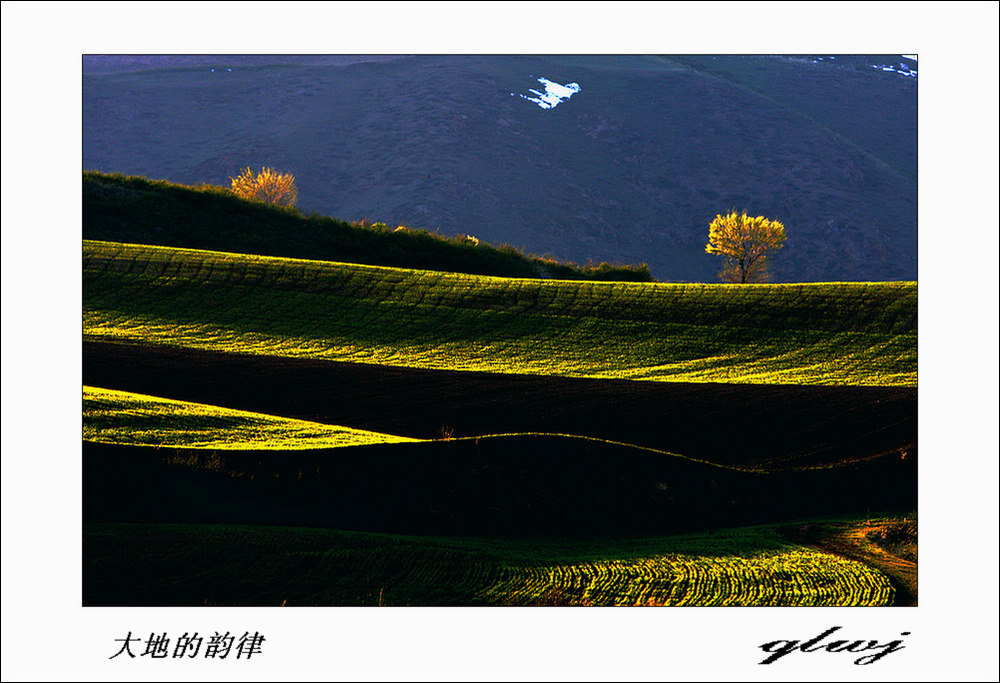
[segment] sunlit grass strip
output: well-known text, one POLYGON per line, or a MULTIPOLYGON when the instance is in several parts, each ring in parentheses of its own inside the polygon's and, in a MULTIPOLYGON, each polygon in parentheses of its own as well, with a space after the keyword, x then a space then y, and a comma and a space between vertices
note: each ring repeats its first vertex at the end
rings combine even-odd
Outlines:
POLYGON ((141 341, 223 351, 364 362, 424 368, 671 381, 916 386, 916 283, 842 283, 775 285, 734 285, 615 283, 513 279, 108 243, 84 242, 84 334, 91 338, 141 341))
POLYGON ((886 576, 864 564, 783 541, 773 527, 719 530, 711 534, 617 540, 416 537, 305 528, 202 525, 86 524, 84 554, 85 595, 92 590, 92 601, 125 604, 321 605, 369 605, 794 606, 882 606, 892 604, 894 590, 886 576))
POLYGON ((888 604, 892 597, 892 588, 887 578, 860 563, 806 548, 790 548, 746 557, 737 555, 716 557, 676 554, 642 558, 535 567, 508 567, 502 582, 488 590, 487 596, 515 605, 531 605, 557 599, 568 605, 609 606, 875 606, 888 604))
POLYGON ((649 606, 878 606, 891 604, 894 591, 888 578, 865 564, 785 541, 772 525, 668 537, 630 540, 584 547, 580 542, 567 543, 554 552, 549 548, 527 545, 504 553, 501 579, 483 593, 482 599, 512 605, 649 606), (547 553, 550 561, 538 561, 547 553))
POLYGON ((131 445, 147 445, 215 449, 247 449, 292 450, 417 441, 411 438, 231 409, 128 392, 83 386, 83 439, 96 442, 131 445))

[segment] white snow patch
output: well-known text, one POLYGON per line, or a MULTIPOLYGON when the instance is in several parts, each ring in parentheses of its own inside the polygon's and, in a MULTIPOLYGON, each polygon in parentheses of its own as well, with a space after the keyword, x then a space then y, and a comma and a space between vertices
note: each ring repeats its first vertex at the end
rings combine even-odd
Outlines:
MULTIPOLYGON (((898 68, 895 66, 883 64, 875 64, 869 65, 873 68, 885 72, 894 72, 902 76, 913 77, 917 77, 917 70, 911 69, 904 63, 898 63, 898 68)), ((904 57, 908 57, 907 55, 903 55, 904 57)))
MULTIPOLYGON (((581 91, 580 85, 574 82, 563 85, 547 79, 543 77, 540 77, 536 80, 545 87, 545 92, 533 89, 528 90, 533 96, 523 94, 519 94, 520 97, 536 103, 541 109, 552 109, 562 102, 568 100, 572 95, 581 91)), ((516 93, 511 93, 512 97, 516 93)))

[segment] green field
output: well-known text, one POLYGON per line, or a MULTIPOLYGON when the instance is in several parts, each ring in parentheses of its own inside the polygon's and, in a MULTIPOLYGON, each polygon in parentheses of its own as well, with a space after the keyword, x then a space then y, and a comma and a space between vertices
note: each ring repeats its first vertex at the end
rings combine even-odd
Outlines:
POLYGON ((514 279, 169 248, 84 241, 84 334, 86 339, 127 340, 244 353, 350 361, 420 368, 694 382, 916 386, 916 283, 847 283, 743 286, 731 285, 622 283, 514 279))
POLYGON ((410 438, 220 407, 120 391, 83 386, 83 439, 92 442, 137 445, 173 446, 213 449, 246 449, 293 450, 415 441, 410 438))
POLYGON ((84 602, 93 605, 389 605, 712 606, 875 606, 892 604, 894 590, 885 576, 863 564, 787 542, 775 527, 722 530, 704 534, 636 539, 592 539, 587 541, 517 538, 416 537, 288 527, 94 523, 84 528, 84 552, 91 560, 84 563, 84 602))
MULTIPOLYGON (((83 411, 84 605, 742 605, 799 606, 916 604, 916 566, 864 541, 880 527, 828 523, 852 515, 914 509, 916 500, 917 283, 911 282, 726 285, 554 279, 558 266, 436 237, 337 224, 236 202, 221 192, 93 176, 86 183, 104 235, 155 241, 159 223, 174 220, 211 237, 204 220, 233 210, 213 245, 280 244, 273 227, 287 222, 289 253, 277 256, 91 240, 83 241, 84 398, 83 411), (365 254, 369 264, 291 258, 310 253, 308 236, 322 224, 334 230, 315 253, 365 254), (440 271, 398 267, 432 262, 440 271), (493 276, 498 257, 514 259, 493 276)), ((916 558, 913 533, 900 546, 916 558)), ((607 274, 558 271, 567 278, 607 274)))

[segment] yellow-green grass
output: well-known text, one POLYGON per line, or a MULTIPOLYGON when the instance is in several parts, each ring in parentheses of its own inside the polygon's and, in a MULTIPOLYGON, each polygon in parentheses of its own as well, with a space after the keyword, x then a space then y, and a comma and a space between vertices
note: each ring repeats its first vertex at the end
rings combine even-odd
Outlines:
POLYGON ((893 589, 887 577, 862 563, 789 542, 773 526, 720 530, 712 533, 668 537, 604 540, 415 537, 305 528, 208 525, 88 523, 84 531, 84 603, 90 605, 490 605, 877 606, 892 604, 893 589))
POLYGON ((487 598, 510 605, 531 605, 550 601, 554 604, 595 606, 832 606, 884 605, 891 601, 892 591, 887 578, 860 563, 805 547, 789 548, 742 555, 705 556, 683 553, 671 553, 640 558, 505 568, 504 579, 486 592, 487 598))
POLYGON ((84 241, 84 335, 90 339, 131 340, 244 353, 338 360, 424 368, 669 381, 916 386, 916 282, 754 285, 611 283, 503 278, 101 242, 84 241))
POLYGON ((295 450, 416 441, 406 437, 195 403, 114 390, 83 386, 83 440, 110 444, 147 445, 215 449, 242 449, 295 450))
MULTIPOLYGON (((414 438, 180 400, 83 385, 83 439, 97 443, 223 450, 306 450, 350 446, 428 441, 414 438)), ((486 440, 548 437, 582 442, 595 446, 616 446, 716 467, 720 465, 657 449, 603 439, 566 434, 544 433, 504 433, 471 437, 439 439, 453 444, 479 443, 486 440)), ((735 471, 760 471, 752 468, 727 467, 735 471)))
MULTIPOLYGON (((426 441, 419 439, 186 401, 83 385, 83 440, 100 443, 130 445, 143 445, 222 450, 305 450, 349 446, 426 441)), ((505 433, 484 436, 440 439, 457 445, 469 442, 478 443, 484 439, 531 437, 553 437, 580 441, 597 445, 617 446, 719 467, 711 463, 656 449, 602 439, 572 435, 545 433, 505 433)), ((758 471, 753 469, 730 467, 736 471, 758 471)))

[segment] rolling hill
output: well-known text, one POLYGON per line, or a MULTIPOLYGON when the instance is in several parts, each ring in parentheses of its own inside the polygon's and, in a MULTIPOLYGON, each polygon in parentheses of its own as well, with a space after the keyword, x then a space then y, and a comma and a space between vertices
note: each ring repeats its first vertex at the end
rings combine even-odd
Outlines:
POLYGON ((191 187, 165 181, 151 181, 143 177, 93 172, 83 172, 83 237, 88 239, 243 252, 262 255, 292 257, 514 277, 642 281, 652 281, 647 266, 592 264, 582 266, 526 255, 508 245, 493 246, 469 235, 459 235, 449 238, 423 230, 377 223, 351 223, 317 215, 304 216, 299 210, 248 201, 223 188, 212 186, 191 187))
POLYGON ((362 219, 464 235, 574 262, 648 263, 653 276, 664 281, 715 281, 718 263, 704 252, 708 222, 718 213, 737 207, 783 220, 790 240, 774 261, 776 282, 916 280, 916 78, 874 67, 888 56, 705 56, 579 55, 391 56, 381 57, 203 56, 90 56, 83 70, 84 168, 223 186, 244 167, 268 165, 296 175, 302 209, 349 220, 362 219), (546 110, 522 96, 540 88, 538 78, 580 85, 580 91, 557 106, 546 110))
POLYGON ((510 278, 109 242, 84 241, 84 432, 82 447, 85 605, 297 604, 538 605, 883 605, 914 602, 916 588, 871 563, 818 548, 798 521, 910 510, 916 506, 916 284, 848 283, 737 286, 510 278))
POLYGON ((894 517, 915 510, 917 497, 917 288, 915 274, 914 76, 872 69, 867 59, 752 57, 246 57, 218 63, 206 55, 85 60, 85 165, 116 173, 83 173, 83 603, 90 605, 915 605, 915 565, 865 543, 873 512, 894 517), (790 242, 775 263, 778 284, 739 286, 649 280, 711 280, 715 265, 702 249, 712 214, 752 200, 751 211, 773 213, 789 225, 790 242), (241 201, 218 186, 245 164, 277 165, 298 175, 305 213, 241 201), (559 100, 513 85, 528 72, 527 87, 577 81, 559 100), (167 175, 197 188, 125 174, 167 175))
MULTIPOLYGON (((915 460, 917 453, 917 392, 911 387, 857 387, 658 382, 445 371, 191 349, 170 346, 102 341, 83 344, 83 371, 85 383, 212 406, 268 415, 317 423, 421 439, 461 438, 514 432, 569 434, 677 453, 699 460, 746 469, 772 471, 853 463, 888 455, 915 460)), ((162 414, 162 422, 141 425, 144 430, 156 424, 185 432, 189 426, 162 414)), ((117 419, 122 429, 135 428, 135 417, 123 415, 117 419)), ((124 403, 117 402, 104 408, 124 413, 124 403)), ((116 417, 107 415, 108 429, 113 429, 116 417)), ((128 442, 111 432, 119 444, 128 442)), ((159 443, 166 437, 149 435, 159 443)))
POLYGON ((503 278, 101 242, 84 241, 84 336, 90 340, 133 341, 268 355, 352 361, 421 368, 674 381, 910 386, 916 383, 916 283, 849 283, 745 286, 586 282, 503 278))

